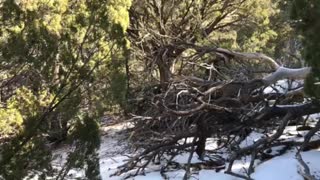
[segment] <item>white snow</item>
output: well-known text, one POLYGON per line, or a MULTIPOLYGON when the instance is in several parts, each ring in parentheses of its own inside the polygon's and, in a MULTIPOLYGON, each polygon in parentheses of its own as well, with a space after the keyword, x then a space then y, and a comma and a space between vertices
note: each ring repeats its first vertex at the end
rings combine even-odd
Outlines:
POLYGON ((220 172, 216 172, 212 170, 201 170, 199 173, 199 179, 202 180, 210 180, 214 179, 221 180, 235 180, 240 179, 233 176, 220 172))
POLYGON ((314 119, 319 119, 320 117, 320 113, 314 113, 316 114, 311 114, 309 117, 309 118, 314 119))
MULTIPOLYGON (((301 168, 299 163, 296 159, 295 156, 295 152, 291 152, 281 156, 273 158, 272 159, 261 164, 255 169, 255 173, 251 176, 255 179, 260 180, 274 179, 275 180, 303 180, 304 178, 298 173, 300 168, 301 168)), ((320 159, 320 151, 318 150, 311 150, 313 151, 303 152, 301 154, 303 159, 308 165, 311 171, 312 175, 316 176, 317 180, 318 179, 320 178, 320 165, 319 167, 320 159)))
POLYGON ((148 173, 144 176, 140 175, 141 176, 137 176, 133 179, 138 180, 163 180, 163 179, 159 172, 150 172, 152 173, 148 173))
MULTIPOLYGON (((176 156, 173 160, 174 161, 181 164, 186 164, 188 161, 190 154, 191 153, 182 153, 184 154, 180 154, 176 156)), ((203 162, 197 158, 199 157, 194 153, 191 160, 191 163, 196 163, 203 162)))
POLYGON ((253 144, 260 139, 264 137, 264 135, 260 133, 255 132, 251 132, 249 136, 243 141, 240 143, 240 146, 241 148, 252 145, 253 144))
MULTIPOLYGON (((124 179, 125 175, 109 177, 110 175, 117 171, 117 167, 125 163, 129 155, 133 155, 127 149, 127 142, 122 140, 124 137, 118 133, 121 129, 126 128, 123 124, 105 127, 103 128, 104 136, 102 136, 102 144, 99 152, 100 156, 100 169, 102 180, 120 180, 124 179)), ((256 180, 303 180, 303 177, 298 173, 301 171, 301 167, 295 156, 295 150, 291 150, 283 155, 271 159, 264 162, 257 160, 255 162, 255 172, 250 176, 256 180)), ((204 169, 197 172, 195 171, 191 171, 192 174, 190 179, 209 180, 215 179, 220 180, 239 180, 241 179, 224 173, 224 169, 217 173, 216 170, 204 169)), ((320 149, 300 153, 310 168, 312 174, 318 179, 320 179, 320 149)), ((156 165, 151 165, 146 169, 145 174, 130 178, 128 180, 164 180, 160 173, 160 167, 156 165)), ((232 170, 236 173, 244 174, 250 163, 251 158, 249 155, 235 161, 232 170)), ((264 137, 263 133, 253 132, 240 144, 241 148, 252 144, 259 139, 264 137)), ((185 170, 181 169, 179 170, 172 170, 165 173, 166 177, 170 180, 180 180, 184 178, 185 170)), ((54 162, 56 166, 63 164, 64 160, 66 157, 67 148, 65 147, 58 150, 54 153, 57 158, 54 162)), ((297 136, 296 126, 291 126, 286 128, 285 132, 288 134, 281 137, 283 139, 293 139, 293 138, 301 140, 297 136)), ((183 153, 174 158, 174 161, 183 164, 187 163, 190 153, 183 153)), ((208 151, 218 147, 215 138, 209 138, 207 145, 208 151)), ((72 170, 68 175, 69 179, 74 179, 83 175, 82 171, 72 170)), ((224 158, 228 157, 228 149, 223 149, 219 151, 224 158)), ((278 154, 276 153, 284 147, 282 146, 272 148, 271 154, 278 154)), ((201 162, 198 158, 196 154, 194 154, 191 163, 197 163, 201 162)), ((299 131, 300 135, 303 132, 299 131)))
POLYGON ((284 80, 280 80, 275 83, 275 85, 269 86, 268 87, 264 89, 264 93, 267 94, 271 93, 275 93, 279 92, 280 93, 284 93, 288 91, 290 89, 295 89, 299 87, 303 86, 303 81, 301 80, 292 81, 285 79, 284 80))
MULTIPOLYGON (((176 171, 172 171, 165 174, 169 177, 167 178, 169 178, 173 180, 179 180, 183 179, 183 178, 185 174, 185 170, 180 170, 176 171)), ((191 179, 194 179, 194 176, 192 176, 191 179)), ((150 178, 149 180, 151 180, 150 178)))

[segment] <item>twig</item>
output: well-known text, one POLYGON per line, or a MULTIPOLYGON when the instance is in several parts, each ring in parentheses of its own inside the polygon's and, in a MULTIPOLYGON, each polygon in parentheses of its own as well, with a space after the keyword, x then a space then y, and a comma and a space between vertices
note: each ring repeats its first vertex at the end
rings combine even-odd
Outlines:
POLYGON ((188 162, 187 162, 185 170, 186 170, 185 174, 183 178, 183 180, 185 180, 189 179, 190 175, 190 168, 191 160, 192 160, 195 149, 195 146, 196 140, 199 138, 195 137, 194 138, 192 143, 193 145, 191 146, 191 150, 188 160, 188 162))
POLYGON ((304 161, 302 158, 301 153, 300 155, 300 150, 298 150, 296 154, 296 158, 302 167, 303 168, 303 172, 300 171, 299 173, 307 180, 316 180, 316 179, 312 174, 311 176, 310 170, 308 166, 304 161))

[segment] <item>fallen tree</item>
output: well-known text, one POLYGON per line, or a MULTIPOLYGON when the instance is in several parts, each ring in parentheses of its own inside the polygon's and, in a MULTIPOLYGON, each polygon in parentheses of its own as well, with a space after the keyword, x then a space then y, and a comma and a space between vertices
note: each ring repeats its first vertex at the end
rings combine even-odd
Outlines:
MULTIPOLYGON (((142 148, 141 152, 132 158, 120 168, 116 174, 130 172, 129 176, 143 173, 145 169, 151 162, 155 163, 165 159, 166 164, 162 164, 161 173, 165 172, 170 166, 174 157, 182 151, 190 151, 189 163, 184 167, 186 171, 185 180, 190 176, 190 164, 192 156, 195 152, 203 161, 208 153, 213 154, 221 148, 227 148, 230 155, 228 159, 217 158, 208 160, 212 169, 224 169, 224 163, 229 162, 225 172, 244 179, 250 179, 250 174, 254 172, 254 160, 263 155, 266 150, 272 147, 282 145, 299 147, 299 151, 315 144, 319 145, 319 141, 311 141, 311 137, 320 129, 319 120, 316 126, 310 127, 303 143, 297 142, 281 142, 279 138, 288 124, 295 124, 305 128, 307 119, 301 117, 320 112, 320 101, 307 97, 303 92, 303 85, 293 88, 285 88, 285 91, 280 91, 273 85, 278 81, 284 79, 296 80, 306 78, 311 71, 311 67, 304 67, 296 69, 284 67, 271 58, 263 54, 255 53, 241 53, 221 48, 201 47, 184 43, 188 48, 192 48, 199 55, 209 53, 222 58, 226 61, 235 61, 239 63, 250 61, 269 64, 263 66, 270 67, 272 72, 259 78, 249 79, 245 81, 239 81, 231 78, 227 79, 220 78, 213 80, 211 76, 207 79, 191 76, 176 76, 172 78, 166 89, 159 93, 144 97, 150 100, 149 105, 141 115, 133 115, 131 120, 134 125, 130 132, 132 140, 138 148, 142 148), (233 162, 238 158, 250 154, 252 158, 247 174, 237 174, 232 171, 233 162), (240 147, 240 143, 255 129, 265 133, 265 137, 259 139, 253 144, 246 147, 240 147), (209 137, 215 138, 219 146, 214 151, 206 152, 206 142, 209 137), (263 91, 269 86, 275 90, 267 93, 263 91)), ((206 70, 214 71, 222 77, 221 73, 214 66, 206 64, 198 64, 206 70)), ((302 158, 297 154, 302 163, 302 158)), ((308 173, 306 177, 312 177, 308 173)), ((232 77, 232 73, 227 75, 232 77)))

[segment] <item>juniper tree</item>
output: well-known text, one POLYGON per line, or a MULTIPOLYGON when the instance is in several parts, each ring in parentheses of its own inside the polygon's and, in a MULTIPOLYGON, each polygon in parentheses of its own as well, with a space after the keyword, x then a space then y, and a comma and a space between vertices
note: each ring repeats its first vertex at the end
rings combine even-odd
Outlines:
POLYGON ((97 119, 107 110, 113 110, 123 104, 126 87, 125 83, 126 79, 124 64, 125 57, 124 50, 129 47, 124 34, 129 23, 128 10, 131 4, 130 0, 88 0, 35 0, 31 1, 17 0, 6 0, 0 2, 0 61, 1 105, 5 108, 0 111, 0 120, 6 124, 0 124, 0 134, 6 133, 10 135, 1 145, 0 174, 4 179, 21 179, 35 175, 40 175, 43 179, 52 173, 51 160, 51 150, 47 142, 59 142, 64 140, 77 145, 72 155, 80 158, 78 163, 68 161, 66 168, 61 171, 61 175, 67 173, 66 169, 74 167, 91 169, 87 175, 98 177, 95 171, 99 170, 96 150, 99 146, 99 133, 97 119))
POLYGON ((313 68, 312 72, 307 79, 306 84, 306 92, 313 97, 318 98, 320 97, 320 88, 319 84, 320 78, 320 70, 319 72, 320 64, 320 55, 319 51, 320 47, 320 37, 318 33, 320 29, 319 14, 320 16, 320 2, 315 0, 292 0, 292 10, 291 14, 293 21, 295 19, 294 24, 297 30, 303 37, 302 42, 304 47, 303 52, 303 56, 307 64, 313 68))
MULTIPOLYGON (((200 56, 201 62, 208 63, 217 63, 220 58, 209 58, 206 56, 202 56, 203 52, 195 53, 189 49, 187 44, 198 45, 205 45, 213 47, 219 47, 237 50, 247 52, 264 52, 270 55, 274 55, 276 43, 284 39, 290 31, 290 27, 280 18, 282 15, 280 10, 279 1, 236 0, 218 1, 197 0, 167 1, 138 0, 133 2, 130 12, 131 21, 128 33, 134 50, 132 53, 132 59, 142 63, 132 63, 133 70, 140 71, 145 70, 146 76, 151 82, 164 84, 170 80, 173 76, 183 74, 184 70, 186 73, 196 73, 197 71, 188 72, 188 62, 193 61, 191 57, 195 58, 200 56), (143 69, 140 64, 145 65, 143 69)), ((140 78, 136 78, 135 83, 139 82, 140 78)), ((279 52, 282 46, 277 46, 279 52)))

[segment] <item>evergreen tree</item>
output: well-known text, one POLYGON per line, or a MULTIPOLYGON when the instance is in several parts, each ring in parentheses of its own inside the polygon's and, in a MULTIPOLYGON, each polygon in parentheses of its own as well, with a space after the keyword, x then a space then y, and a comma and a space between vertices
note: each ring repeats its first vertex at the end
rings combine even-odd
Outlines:
MULTIPOLYGON (((279 23, 279 21, 283 22, 281 18, 281 12, 279 6, 280 1, 266 0, 235 0, 217 1, 197 0, 167 1, 135 0, 130 10, 131 24, 128 33, 132 43, 132 59, 136 60, 144 63, 132 63, 133 69, 147 72, 146 77, 153 83, 159 83, 164 84, 170 80, 174 75, 186 73, 196 73, 196 71, 189 72, 186 67, 187 61, 193 61, 185 57, 199 57, 185 44, 214 47, 219 47, 248 52, 264 52, 269 55, 274 55, 276 42, 285 34, 289 31, 289 26, 285 23, 279 23), (145 64, 144 69, 141 68, 141 64, 145 64)), ((200 54, 200 61, 208 64, 217 62, 219 58, 204 56, 200 54)), ((134 84, 143 78, 138 77, 134 80, 134 84)))
POLYGON ((51 150, 47 142, 58 142, 66 140, 77 147, 70 155, 66 168, 62 170, 59 177, 63 177, 71 168, 86 168, 87 179, 98 179, 99 170, 98 159, 96 151, 99 146, 99 127, 96 122, 107 109, 111 111, 123 104, 126 87, 126 81, 124 63, 126 58, 124 52, 129 47, 125 35, 129 22, 128 9, 131 4, 130 0, 48 0, 34 0, 30 1, 18 0, 6 0, 0 2, 0 61, 1 105, 5 108, 0 110, 0 137, 7 137, 1 145, 0 174, 4 179, 21 179, 35 175, 40 175, 43 179, 52 174, 51 159, 51 150), (74 157, 80 158, 75 163, 74 157))
POLYGON ((298 32, 300 32, 303 37, 302 42, 304 47, 303 54, 305 60, 308 65, 312 67, 312 73, 308 77, 305 84, 306 92, 311 96, 315 98, 320 98, 320 85, 317 84, 320 80, 320 36, 318 33, 320 29, 320 23, 319 19, 320 13, 320 2, 316 0, 292 0, 292 10, 291 14, 293 21, 295 19, 294 24, 298 32))

